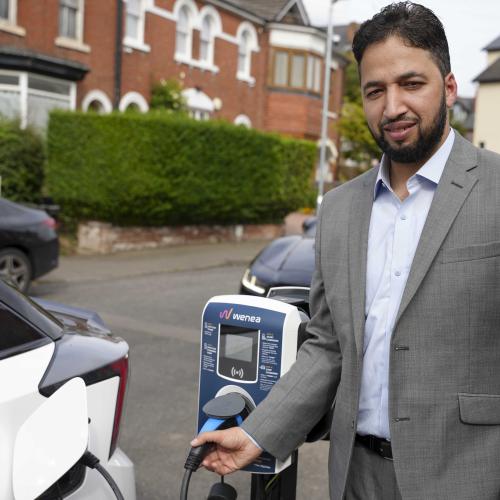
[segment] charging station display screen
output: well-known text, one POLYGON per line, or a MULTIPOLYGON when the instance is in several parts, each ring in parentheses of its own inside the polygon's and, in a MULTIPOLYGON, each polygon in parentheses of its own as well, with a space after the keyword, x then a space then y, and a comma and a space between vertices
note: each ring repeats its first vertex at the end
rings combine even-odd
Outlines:
POLYGON ((228 378, 244 382, 254 382, 257 377, 258 354, 259 330, 251 329, 232 325, 220 324, 220 338, 218 366, 220 374, 228 378))
POLYGON ((253 342, 251 338, 241 335, 224 335, 223 338, 224 344, 224 348, 226 357, 245 362, 249 363, 252 362, 252 350, 253 342))

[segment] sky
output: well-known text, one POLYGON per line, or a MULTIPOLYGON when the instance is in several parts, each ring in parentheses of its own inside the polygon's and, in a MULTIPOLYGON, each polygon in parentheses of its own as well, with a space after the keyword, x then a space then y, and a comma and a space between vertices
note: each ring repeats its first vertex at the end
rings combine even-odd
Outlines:
MULTIPOLYGON (((474 97, 477 85, 471 81, 487 67, 487 56, 483 48, 500 35, 500 0, 419 0, 419 2, 434 11, 443 24, 447 35, 450 52, 452 70, 458 82, 459 96, 466 97, 474 97)), ((339 0, 334 6, 332 19, 334 24, 347 24, 352 21, 361 22, 371 17, 383 7, 388 4, 391 0, 339 0)), ((302 0, 306 8, 313 25, 326 25, 330 0, 302 0)))

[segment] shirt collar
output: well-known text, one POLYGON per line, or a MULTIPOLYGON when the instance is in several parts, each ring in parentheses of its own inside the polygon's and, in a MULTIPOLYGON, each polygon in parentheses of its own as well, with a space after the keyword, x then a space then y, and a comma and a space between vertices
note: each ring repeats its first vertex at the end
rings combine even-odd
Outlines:
MULTIPOLYGON (((444 142, 429 160, 417 171, 415 175, 428 180, 436 185, 438 184, 451 151, 454 142, 455 134, 454 130, 450 128, 449 134, 444 142)), ((376 199, 382 187, 390 190, 389 161, 385 154, 381 158, 380 166, 374 188, 374 199, 376 199)))

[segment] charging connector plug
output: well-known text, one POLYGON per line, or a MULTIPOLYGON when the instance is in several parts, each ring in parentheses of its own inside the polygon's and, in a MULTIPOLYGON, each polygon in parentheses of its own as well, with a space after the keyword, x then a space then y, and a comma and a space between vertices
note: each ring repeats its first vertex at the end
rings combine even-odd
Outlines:
MULTIPOLYGON (((247 416, 246 402, 240 394, 235 393, 231 393, 213 399, 204 405, 203 412, 209 417, 201 429, 200 434, 206 432, 225 429, 241 425, 243 418, 247 416)), ((180 500, 186 500, 188 491, 191 474, 197 470, 214 445, 208 442, 200 446, 191 448, 184 465, 185 473, 182 482, 180 500)))

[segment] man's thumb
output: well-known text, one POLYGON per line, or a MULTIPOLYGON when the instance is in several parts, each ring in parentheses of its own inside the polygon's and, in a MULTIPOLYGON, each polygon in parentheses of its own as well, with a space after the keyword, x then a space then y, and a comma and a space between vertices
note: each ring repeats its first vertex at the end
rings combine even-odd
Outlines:
POLYGON ((220 431, 212 431, 210 432, 205 432, 199 435, 190 442, 191 446, 195 447, 200 446, 205 443, 208 442, 212 442, 216 443, 220 440, 218 440, 220 433, 220 431))

